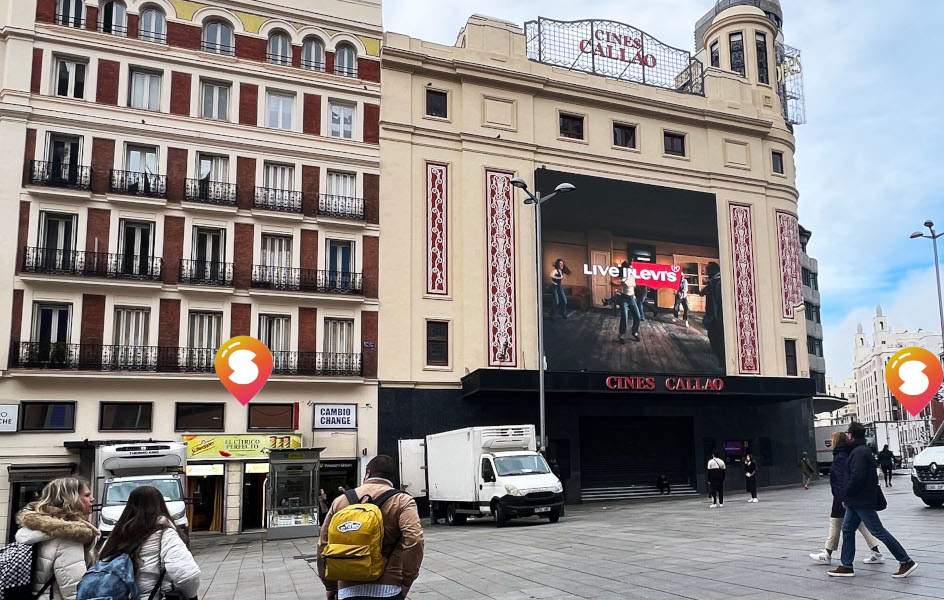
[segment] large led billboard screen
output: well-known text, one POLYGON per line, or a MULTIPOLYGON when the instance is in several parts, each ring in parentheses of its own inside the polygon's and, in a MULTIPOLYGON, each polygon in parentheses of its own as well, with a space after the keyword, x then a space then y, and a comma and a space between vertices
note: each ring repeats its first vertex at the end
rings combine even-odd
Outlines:
POLYGON ((574 184, 575 192, 559 195, 542 205, 543 285, 545 348, 549 370, 669 374, 724 374, 724 321, 716 203, 714 194, 541 169, 535 171, 536 188, 546 195, 563 182, 574 184))

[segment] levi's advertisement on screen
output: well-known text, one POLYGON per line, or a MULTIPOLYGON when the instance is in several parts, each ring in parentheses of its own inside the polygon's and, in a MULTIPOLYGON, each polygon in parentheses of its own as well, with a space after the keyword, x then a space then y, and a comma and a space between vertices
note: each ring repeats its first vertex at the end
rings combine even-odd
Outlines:
POLYGON ((724 374, 724 329, 722 288, 715 195, 706 193, 540 169, 534 172, 538 190, 552 190, 562 182, 572 183, 577 190, 542 204, 543 278, 545 349, 549 369, 674 374, 724 374))

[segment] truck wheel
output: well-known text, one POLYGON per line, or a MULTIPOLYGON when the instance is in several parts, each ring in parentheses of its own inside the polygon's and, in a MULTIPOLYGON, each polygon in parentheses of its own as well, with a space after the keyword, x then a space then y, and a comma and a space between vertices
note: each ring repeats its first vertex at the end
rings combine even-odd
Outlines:
POLYGON ((552 511, 549 516, 549 522, 551 523, 555 523, 559 522, 561 516, 559 511, 552 511))
POLYGON ((456 526, 463 525, 466 521, 466 515, 462 514, 457 514, 456 511, 455 505, 450 503, 446 508, 446 524, 452 526, 456 526))
POLYGON ((507 526, 508 520, 509 520, 506 511, 502 507, 500 503, 496 503, 494 507, 493 512, 495 517, 495 521, 496 527, 501 528, 507 526))
POLYGON ((929 507, 938 508, 944 506, 944 500, 940 499, 928 499, 922 498, 923 502, 929 507))

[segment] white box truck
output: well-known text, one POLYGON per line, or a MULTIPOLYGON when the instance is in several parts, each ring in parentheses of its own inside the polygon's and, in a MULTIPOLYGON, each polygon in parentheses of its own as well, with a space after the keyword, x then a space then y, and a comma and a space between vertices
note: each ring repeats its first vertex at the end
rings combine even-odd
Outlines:
POLYGON ((177 525, 188 532, 189 525, 186 513, 185 492, 186 488, 185 471, 187 455, 187 444, 182 442, 149 442, 99 446, 96 450, 94 484, 96 497, 102 503, 98 526, 103 535, 108 535, 114 528, 123 511, 129 495, 136 487, 150 485, 161 491, 170 514, 177 525))
POLYGON ((429 496, 432 523, 443 517, 449 525, 462 525, 469 516, 480 517, 492 514, 498 527, 503 527, 513 518, 531 516, 547 518, 553 523, 559 520, 563 506, 563 489, 560 481, 553 473, 542 455, 536 451, 534 426, 529 425, 474 427, 430 435, 423 440, 400 440, 400 471, 402 488, 415 497, 429 496))
POLYGON ((927 447, 914 458, 911 470, 911 477, 913 485, 913 491, 927 506, 938 508, 944 506, 944 426, 942 426, 927 447))
POLYGON ((833 450, 831 438, 834 432, 846 432, 850 424, 844 424, 818 426, 814 427, 814 433, 816 445, 816 459, 818 468, 821 474, 828 474, 833 460, 833 450))

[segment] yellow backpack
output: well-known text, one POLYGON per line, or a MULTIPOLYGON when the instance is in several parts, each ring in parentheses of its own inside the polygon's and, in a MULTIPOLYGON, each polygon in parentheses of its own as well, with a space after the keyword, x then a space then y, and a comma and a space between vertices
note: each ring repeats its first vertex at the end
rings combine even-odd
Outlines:
POLYGON ((344 492, 349 505, 337 511, 332 517, 328 531, 328 542, 322 553, 325 579, 336 581, 364 582, 377 580, 383 573, 388 559, 398 542, 385 557, 382 552, 384 528, 381 507, 390 498, 398 494, 406 493, 399 490, 392 489, 380 494, 375 500, 368 495, 358 499, 355 489, 344 492))

